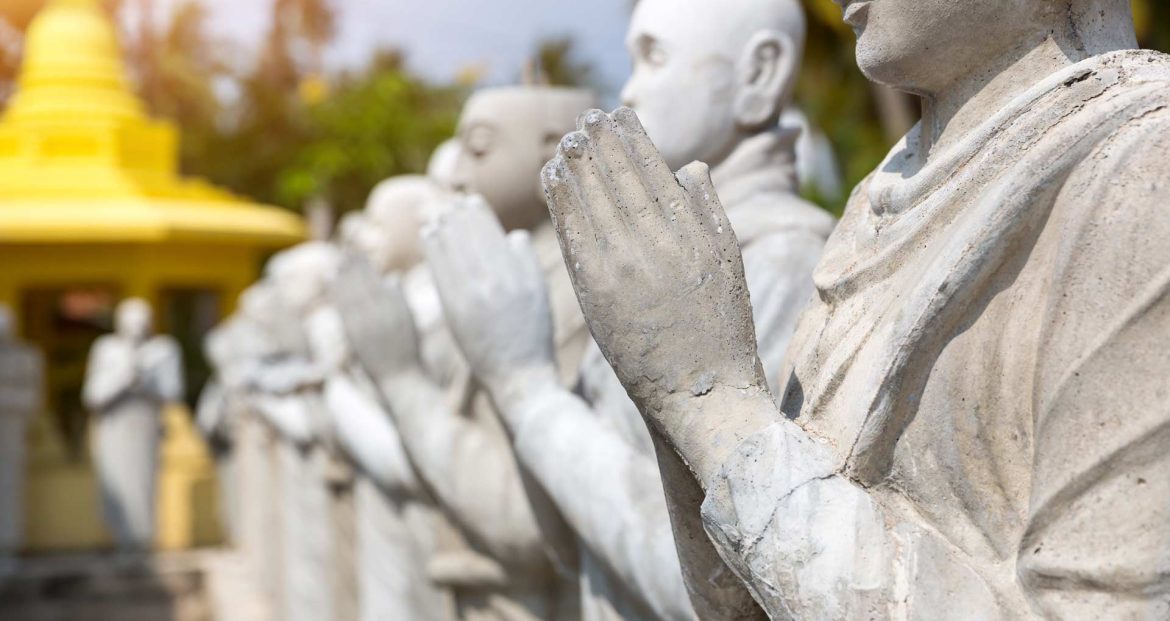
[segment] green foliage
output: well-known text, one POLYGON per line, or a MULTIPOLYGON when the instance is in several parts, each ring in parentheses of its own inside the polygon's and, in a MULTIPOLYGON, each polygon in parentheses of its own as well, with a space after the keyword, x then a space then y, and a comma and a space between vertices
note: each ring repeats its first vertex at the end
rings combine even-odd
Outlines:
POLYGON ((435 87, 406 72, 397 52, 379 52, 364 70, 325 78, 321 73, 320 52, 335 34, 334 20, 328 0, 277 0, 273 5, 273 20, 253 69, 244 73, 233 70, 224 57, 232 48, 207 35, 205 8, 196 0, 188 0, 175 11, 169 27, 162 33, 141 33, 130 55, 139 78, 140 90, 154 114, 175 120, 182 129, 183 169, 256 200, 298 210, 313 198, 324 198, 340 211, 363 207, 367 193, 382 179, 399 174, 423 172, 432 149, 452 134, 463 93, 454 87, 435 87), (237 93, 228 104, 218 91, 225 89, 237 93))
MULTIPOLYGON (((841 22, 840 10, 828 0, 803 0, 809 17, 805 61, 796 91, 797 102, 813 123, 826 134, 841 164, 846 188, 852 188, 880 163, 896 139, 885 130, 874 87, 857 68, 854 56, 854 34, 841 22)), ((839 214, 848 196, 832 202, 818 201, 829 210, 839 214)))
POLYGON ((342 78, 328 97, 305 111, 305 131, 296 153, 276 177, 276 200, 281 205, 299 205, 313 197, 323 197, 340 211, 361 208, 371 188, 389 175, 424 172, 430 155, 437 146, 453 134, 463 94, 459 89, 434 87, 404 71, 396 55, 384 55, 367 73, 342 78))
POLYGON ((543 41, 539 44, 537 56, 538 66, 547 83, 555 86, 586 87, 596 86, 595 71, 591 63, 576 59, 574 47, 574 40, 570 37, 566 36, 543 41))

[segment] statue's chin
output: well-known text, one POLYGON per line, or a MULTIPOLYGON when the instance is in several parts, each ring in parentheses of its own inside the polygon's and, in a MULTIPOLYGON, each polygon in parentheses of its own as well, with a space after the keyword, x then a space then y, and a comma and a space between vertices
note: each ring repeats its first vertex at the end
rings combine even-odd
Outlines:
POLYGON ((859 68, 865 77, 870 80, 897 90, 908 92, 915 92, 914 84, 915 64, 913 59, 893 55, 888 47, 869 44, 862 37, 858 42, 856 50, 856 61, 859 68))

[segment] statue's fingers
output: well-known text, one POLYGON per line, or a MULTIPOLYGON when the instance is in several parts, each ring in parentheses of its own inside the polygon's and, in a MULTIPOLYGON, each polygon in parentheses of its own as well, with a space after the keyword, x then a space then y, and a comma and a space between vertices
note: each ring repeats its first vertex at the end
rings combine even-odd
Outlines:
POLYGON ((650 194, 658 199, 662 207, 683 199, 682 192, 671 169, 649 137, 634 111, 627 107, 621 107, 612 113, 612 118, 627 149, 639 169, 644 182, 650 194))
POLYGON ((734 244, 734 234, 710 177, 709 166, 700 162, 693 162, 679 170, 675 177, 687 196, 687 203, 704 230, 709 234, 722 238, 730 238, 734 244))
POLYGON ((440 220, 426 230, 423 235, 423 248, 426 261, 444 307, 450 309, 455 302, 454 297, 467 289, 473 276, 466 269, 458 248, 458 237, 452 226, 450 213, 444 215, 440 220))
POLYGON ((591 138, 584 132, 579 131, 568 135, 562 143, 569 183, 576 195, 578 204, 582 206, 584 217, 588 219, 598 244, 605 248, 627 231, 627 224, 617 200, 605 176, 596 147, 591 138))
MULTIPOLYGON (((575 278, 583 265, 591 267, 599 266, 605 253, 610 251, 610 240, 617 234, 625 232, 626 226, 615 212, 615 207, 602 181, 598 170, 591 160, 588 137, 583 132, 575 132, 566 136, 559 149, 558 167, 554 172, 557 177, 558 189, 549 193, 551 202, 568 203, 553 211, 557 218, 557 228, 566 262, 575 278)), ((546 186, 551 182, 546 176, 546 186)))
POLYGON ((472 260, 478 263, 507 252, 506 233, 492 209, 482 197, 475 195, 465 198, 451 218, 451 227, 465 252, 472 260))
POLYGON ((623 139, 615 121, 600 110, 590 110, 578 120, 582 131, 589 137, 593 155, 592 162, 599 171, 607 190, 607 194, 616 205, 616 213, 621 216, 634 235, 639 238, 655 235, 663 224, 664 212, 658 208, 656 198, 649 190, 638 163, 627 144, 623 139))

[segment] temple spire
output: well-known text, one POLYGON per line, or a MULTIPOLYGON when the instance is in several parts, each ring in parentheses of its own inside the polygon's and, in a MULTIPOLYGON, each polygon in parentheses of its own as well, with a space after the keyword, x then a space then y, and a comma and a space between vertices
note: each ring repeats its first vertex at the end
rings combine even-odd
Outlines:
POLYGON ((98 122, 102 121, 140 119, 144 117, 144 107, 133 93, 128 82, 113 21, 97 0, 52 0, 31 23, 26 38, 24 59, 18 83, 19 88, 5 116, 7 122, 58 122, 64 119, 75 123, 78 118, 98 122))

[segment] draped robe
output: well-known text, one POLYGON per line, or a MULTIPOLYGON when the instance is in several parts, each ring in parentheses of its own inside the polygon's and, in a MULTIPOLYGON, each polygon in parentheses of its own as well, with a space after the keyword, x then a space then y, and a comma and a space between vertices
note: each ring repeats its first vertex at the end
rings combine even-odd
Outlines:
POLYGON ((801 318, 781 376, 783 418, 743 441, 707 491, 702 517, 722 556, 774 619, 897 619, 1170 618, 1170 292, 1170 213, 1170 56, 1127 50, 1092 58, 1057 72, 1023 92, 950 151, 936 154, 916 173, 905 168, 917 143, 915 130, 855 192, 814 276, 818 295, 801 318))
POLYGON ((154 540, 156 484, 162 428, 161 414, 164 406, 178 402, 183 397, 181 353, 177 342, 169 336, 154 336, 140 345, 116 334, 99 337, 90 351, 83 390, 83 399, 95 417, 92 428, 94 460, 100 486, 105 522, 120 549, 139 551, 150 549, 154 540))

